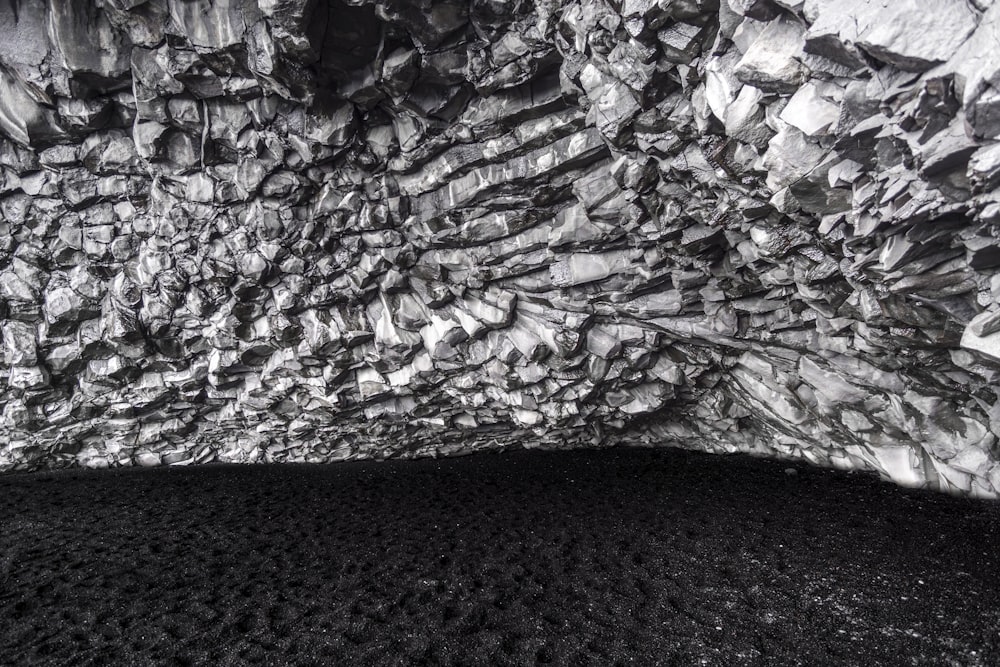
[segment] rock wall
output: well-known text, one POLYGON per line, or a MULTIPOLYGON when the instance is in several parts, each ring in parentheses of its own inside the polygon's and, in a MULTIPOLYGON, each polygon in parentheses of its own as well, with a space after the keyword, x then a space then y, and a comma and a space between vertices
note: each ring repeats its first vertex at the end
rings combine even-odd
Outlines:
POLYGON ((1000 304, 1000 55, 1000 5, 990 0, 878 1, 860 0, 204 0, 0 0, 0 409, 0 468, 177 464, 211 461, 326 461, 358 457, 450 454, 520 444, 549 447, 642 443, 803 458, 822 465, 874 469, 900 483, 986 496, 1000 492, 1000 304))

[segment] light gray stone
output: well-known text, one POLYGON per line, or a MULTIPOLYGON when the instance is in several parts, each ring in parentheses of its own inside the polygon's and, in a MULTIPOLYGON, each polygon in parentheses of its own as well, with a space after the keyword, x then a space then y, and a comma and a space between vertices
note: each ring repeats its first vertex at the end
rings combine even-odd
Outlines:
POLYGON ((743 82, 769 92, 794 92, 805 80, 809 72, 801 60, 804 45, 805 29, 799 22, 782 16, 770 22, 748 48, 736 67, 735 75, 743 82))
POLYGON ((948 60, 976 28, 977 20, 975 11, 961 0, 946 0, 936 5, 932 11, 924 4, 914 0, 886 3, 879 0, 849 0, 845 2, 830 0, 806 0, 803 11, 811 22, 809 38, 814 39, 822 35, 834 35, 848 50, 850 45, 856 45, 876 58, 905 70, 923 71, 938 63, 948 60))

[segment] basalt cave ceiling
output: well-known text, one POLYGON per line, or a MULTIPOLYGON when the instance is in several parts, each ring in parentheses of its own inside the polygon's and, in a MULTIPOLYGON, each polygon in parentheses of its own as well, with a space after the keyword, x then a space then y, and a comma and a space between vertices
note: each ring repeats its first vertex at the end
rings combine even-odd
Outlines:
POLYGON ((894 1, 828 0, 0 0, 0 470, 242 461, 322 461, 455 454, 517 445, 558 448, 622 445, 670 446, 805 459, 818 465, 874 470, 897 483, 985 497, 1000 496, 1000 4, 989 0, 894 1))

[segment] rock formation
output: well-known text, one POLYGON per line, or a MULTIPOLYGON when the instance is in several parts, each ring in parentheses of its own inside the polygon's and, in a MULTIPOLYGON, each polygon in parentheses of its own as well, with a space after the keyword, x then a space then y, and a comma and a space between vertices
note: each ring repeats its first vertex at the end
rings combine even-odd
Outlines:
POLYGON ((1000 494, 1000 246, 1000 4, 991 0, 881 1, 867 0, 29 0, 0 0, 0 469, 237 461, 324 461, 364 457, 442 455, 508 446, 664 445, 802 458, 821 465, 873 469, 897 482, 989 497, 1000 494))

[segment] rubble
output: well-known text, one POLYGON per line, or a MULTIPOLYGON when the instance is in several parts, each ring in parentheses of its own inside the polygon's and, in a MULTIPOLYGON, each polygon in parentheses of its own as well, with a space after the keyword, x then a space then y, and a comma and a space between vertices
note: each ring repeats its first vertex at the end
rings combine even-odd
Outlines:
POLYGON ((1000 69, 991 54, 1000 33, 1000 3, 949 1, 931 11, 916 2, 537 0, 511 3, 231 0, 32 3, 15 0, 0 10, 0 469, 174 465, 220 461, 310 461, 443 455, 516 446, 664 445, 800 459, 837 468, 871 469, 899 483, 985 497, 1000 497, 1000 274, 1000 69))

